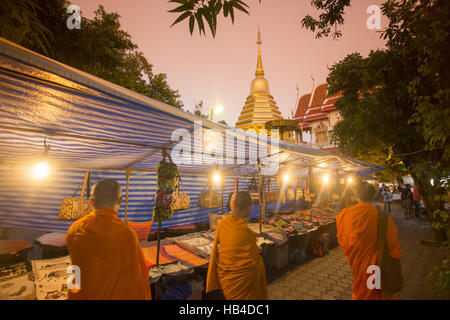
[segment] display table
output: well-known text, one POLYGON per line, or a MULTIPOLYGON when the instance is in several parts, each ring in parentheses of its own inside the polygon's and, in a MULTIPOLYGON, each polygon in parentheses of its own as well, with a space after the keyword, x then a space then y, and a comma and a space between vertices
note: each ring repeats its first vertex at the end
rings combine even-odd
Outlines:
POLYGON ((43 259, 56 258, 66 256, 68 255, 68 251, 66 241, 66 233, 51 232, 53 233, 48 233, 43 235, 35 240, 43 249, 43 259))
POLYGON ((6 265, 19 262, 26 261, 26 256, 29 249, 31 249, 32 245, 31 241, 19 240, 0 240, 0 265, 6 265))

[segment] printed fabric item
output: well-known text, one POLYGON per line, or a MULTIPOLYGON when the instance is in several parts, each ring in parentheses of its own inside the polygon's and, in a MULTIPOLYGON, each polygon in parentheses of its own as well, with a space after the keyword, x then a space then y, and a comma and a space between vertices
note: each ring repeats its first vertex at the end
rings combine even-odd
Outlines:
POLYGON ((158 189, 169 190, 175 190, 178 186, 178 181, 179 173, 177 165, 173 163, 171 158, 169 154, 167 154, 170 162, 166 162, 166 155, 164 155, 163 160, 160 161, 157 168, 157 185, 158 189))
POLYGON ((190 208, 190 198, 188 194, 187 195, 183 189, 183 193, 179 193, 179 189, 177 189, 177 190, 173 197, 174 199, 173 206, 173 210, 176 211, 185 210, 190 208))
MULTIPOLYGON (((144 257, 146 264, 147 268, 152 268, 150 267, 156 266, 156 255, 157 247, 155 246, 151 246, 153 247, 148 247, 142 248, 144 257)), ((177 261, 175 258, 168 256, 166 252, 163 250, 164 246, 160 246, 159 261, 159 265, 163 265, 173 263, 177 261)))
POLYGON ((160 208, 156 206, 153 209, 152 222, 161 222, 168 219, 173 216, 174 211, 172 207, 166 208, 160 208))
POLYGON ((34 281, 32 272, 29 272, 26 262, 22 262, 17 264, 5 266, 0 267, 0 300, 36 300, 36 295, 34 281))
POLYGON ((157 190, 156 194, 155 195, 155 203, 157 207, 162 208, 170 208, 172 205, 174 201, 173 192, 171 191, 157 190))
POLYGON ((42 235, 34 241, 41 243, 39 244, 44 245, 45 245, 57 247, 63 247, 67 245, 66 240, 66 233, 53 232, 42 235))
POLYGON ((152 224, 152 222, 134 222, 128 221, 127 224, 129 227, 135 231, 137 235, 140 242, 147 241, 150 231, 152 224))
POLYGON ((93 209, 91 205, 90 201, 84 199, 85 191, 87 186, 87 194, 86 198, 89 198, 91 180, 89 170, 85 174, 84 179, 82 183, 81 198, 77 198, 76 195, 79 190, 79 186, 71 197, 67 197, 63 199, 58 217, 59 219, 68 220, 76 220, 90 213, 93 209))
POLYGON ((198 256, 186 250, 175 244, 172 244, 164 246, 164 250, 171 256, 175 257, 179 260, 195 267, 201 266, 207 264, 208 264, 209 261, 198 256))
POLYGON ((67 267, 71 265, 70 256, 60 258, 43 260, 35 260, 31 261, 35 280, 36 294, 38 300, 66 300, 68 292, 67 283, 67 279, 73 274, 67 273, 67 267))

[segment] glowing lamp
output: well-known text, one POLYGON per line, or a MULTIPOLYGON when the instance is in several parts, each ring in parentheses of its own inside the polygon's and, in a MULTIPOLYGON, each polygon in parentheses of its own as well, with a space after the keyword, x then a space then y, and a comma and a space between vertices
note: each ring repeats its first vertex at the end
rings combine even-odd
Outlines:
POLYGON ((220 183, 221 181, 221 177, 220 173, 217 173, 217 172, 213 174, 213 182, 216 183, 220 183))
POLYGON ((288 174, 284 174, 283 179, 283 180, 285 183, 289 182, 289 180, 290 178, 288 174))
POLYGON ((214 108, 214 114, 220 114, 223 110, 224 109, 223 106, 220 105, 214 108))
POLYGON ((329 178, 328 175, 325 175, 323 178, 323 183, 326 184, 329 182, 329 178))
POLYGON ((32 172, 34 178, 37 179, 42 179, 48 176, 50 170, 49 165, 45 162, 39 162, 33 167, 32 172))
POLYGON ((347 181, 350 185, 353 181, 352 177, 349 177, 347 180, 347 181))

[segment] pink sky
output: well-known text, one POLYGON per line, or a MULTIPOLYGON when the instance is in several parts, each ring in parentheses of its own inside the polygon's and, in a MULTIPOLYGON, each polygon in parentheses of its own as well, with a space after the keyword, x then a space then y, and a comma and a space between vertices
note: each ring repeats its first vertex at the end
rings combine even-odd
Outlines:
MULTIPOLYGON (((166 73, 171 87, 178 90, 185 105, 185 110, 189 110, 202 99, 207 107, 222 104, 226 110, 221 114, 216 116, 214 120, 224 120, 229 124, 234 126, 250 89, 250 84, 256 68, 257 50, 256 40, 258 22, 261 29, 263 66, 270 85, 270 90, 284 117, 289 117, 296 101, 296 84, 302 94, 310 92, 312 87, 311 73, 318 83, 326 82, 327 73, 327 63, 330 65, 343 59, 347 54, 357 51, 365 56, 373 49, 384 48, 384 43, 376 30, 369 30, 366 25, 368 5, 381 5, 382 0, 352 0, 352 8, 346 9, 345 24, 342 28, 343 37, 335 42, 331 39, 315 39, 313 33, 301 28, 301 20, 306 13, 317 17, 318 12, 311 7, 309 0, 263 0, 261 5, 255 0, 249 0, 250 16, 237 12, 234 25, 222 17, 218 19, 218 30, 215 40, 208 32, 206 37, 200 37, 196 28, 193 37, 189 35, 187 20, 171 28, 169 27, 178 15, 166 12, 177 5, 164 0, 71 0, 80 7, 84 16, 92 19, 93 11, 102 3, 106 10, 120 13, 122 28, 127 31, 146 57, 154 66, 154 73, 166 73)), ((386 27, 387 20, 382 17, 381 28, 386 27)))

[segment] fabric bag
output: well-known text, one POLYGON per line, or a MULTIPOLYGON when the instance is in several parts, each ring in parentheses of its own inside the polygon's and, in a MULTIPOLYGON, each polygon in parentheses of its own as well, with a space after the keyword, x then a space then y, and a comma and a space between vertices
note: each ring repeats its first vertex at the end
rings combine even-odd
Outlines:
POLYGON ((259 204, 259 189, 255 178, 252 178, 252 179, 248 187, 248 192, 249 192, 253 202, 253 204, 259 204))
POLYGON ((266 201, 264 202, 269 203, 273 203, 278 201, 277 197, 278 195, 276 191, 270 191, 270 178, 268 178, 267 183, 268 189, 265 193, 265 197, 266 201))
POLYGON ((173 216, 174 211, 172 207, 173 206, 171 206, 167 208, 162 208, 155 206, 153 210, 152 218, 152 222, 161 222, 166 220, 173 216))
POLYGON ((211 209, 209 208, 217 208, 221 206, 222 204, 222 198, 220 194, 216 191, 211 191, 208 189, 203 191, 202 191, 198 199, 198 204, 197 202, 198 207, 211 209))
POLYGON ((180 176, 179 180, 182 188, 182 193, 179 193, 179 186, 176 190, 176 191, 173 196, 173 210, 176 211, 185 210, 190 208, 190 198, 188 194, 184 191, 184 187, 182 184, 181 176, 180 176))
POLYGON ((58 219, 69 220, 76 220, 90 213, 93 209, 89 200, 88 199, 90 195, 90 188, 91 180, 89 170, 85 174, 83 182, 79 185, 77 189, 71 197, 65 197, 62 202, 58 219), (76 195, 82 183, 81 198, 77 198, 76 195), (87 199, 84 199, 86 188, 87 186, 87 199))
POLYGON ((155 205, 158 207, 163 208, 167 208, 171 207, 174 201, 173 193, 174 192, 170 191, 157 190, 156 194, 155 195, 155 205))
POLYGON ((377 225, 378 229, 378 250, 377 263, 381 271, 381 291, 383 295, 390 295, 399 292, 403 287, 403 278, 401 268, 400 259, 393 258, 390 254, 387 236, 388 214, 382 211, 378 211, 377 225))
POLYGON ((158 189, 173 190, 177 189, 179 180, 179 173, 177 165, 173 163, 172 158, 171 160, 170 154, 164 152, 163 159, 159 163, 157 169, 157 185, 158 189), (166 156, 168 157, 169 161, 166 161, 166 156))

